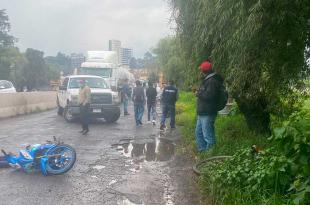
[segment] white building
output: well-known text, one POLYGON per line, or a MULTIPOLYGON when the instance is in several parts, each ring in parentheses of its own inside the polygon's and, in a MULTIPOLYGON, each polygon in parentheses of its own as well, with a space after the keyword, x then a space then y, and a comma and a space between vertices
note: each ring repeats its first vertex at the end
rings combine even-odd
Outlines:
POLYGON ((129 48, 121 48, 121 62, 119 62, 123 65, 129 65, 130 61, 130 60, 133 56, 133 49, 129 48))
POLYGON ((118 60, 119 65, 121 62, 121 41, 117 40, 109 40, 109 51, 113 51, 117 52, 118 60))

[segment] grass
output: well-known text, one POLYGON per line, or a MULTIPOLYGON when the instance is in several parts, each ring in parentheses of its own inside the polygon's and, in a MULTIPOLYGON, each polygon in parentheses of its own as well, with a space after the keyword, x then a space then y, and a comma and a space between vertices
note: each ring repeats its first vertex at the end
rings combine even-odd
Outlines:
MULTIPOLYGON (((181 92, 179 101, 176 106, 176 114, 177 112, 176 120, 178 125, 181 126, 182 140, 182 151, 193 156, 199 160, 212 156, 221 155, 232 155, 241 148, 250 147, 255 144, 261 147, 267 146, 267 137, 258 135, 250 131, 247 126, 244 118, 241 114, 237 114, 229 116, 218 116, 215 123, 217 144, 208 152, 200 153, 197 152, 195 137, 196 111, 196 97, 191 93, 181 92)), ((233 189, 234 188, 220 190, 225 192, 222 199, 218 199, 219 193, 215 192, 213 184, 204 182, 205 178, 199 178, 199 183, 204 196, 210 200, 215 204, 247 204, 255 199, 252 199, 253 195, 245 190, 233 189)), ((272 203, 263 203, 266 204, 274 204, 272 203)), ((257 195, 257 199, 261 196, 257 195)))
MULTIPOLYGON (((191 93, 182 92, 176 108, 177 113, 176 120, 178 125, 181 126, 182 140, 182 152, 191 155, 197 159, 197 161, 213 156, 220 155, 234 155, 239 150, 245 148, 249 148, 254 144, 266 150, 271 145, 266 136, 259 135, 253 132, 249 129, 243 116, 238 111, 231 115, 227 116, 218 116, 215 123, 217 144, 209 151, 202 153, 198 153, 197 151, 195 139, 196 109, 196 97, 191 93)), ((271 190, 260 189, 253 191, 245 189, 241 187, 221 187, 217 184, 212 183, 209 179, 207 171, 202 174, 197 181, 200 186, 202 194, 207 201, 212 204, 224 204, 257 205, 262 204, 266 205, 291 204, 292 201, 276 192, 270 192, 271 190)), ((310 112, 310 99, 305 101, 302 109, 310 112)), ((234 111, 236 111, 238 107, 234 107, 234 111)), ((208 167, 203 168, 208 170, 208 167)))

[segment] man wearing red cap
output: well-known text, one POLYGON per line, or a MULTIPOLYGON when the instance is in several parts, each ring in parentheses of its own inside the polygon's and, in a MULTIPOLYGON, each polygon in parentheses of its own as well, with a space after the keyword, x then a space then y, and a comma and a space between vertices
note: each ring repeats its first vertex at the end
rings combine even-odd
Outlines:
POLYGON ((200 87, 196 94, 197 98, 197 113, 196 136, 196 140, 198 149, 200 152, 205 151, 211 148, 216 143, 214 125, 217 114, 218 109, 217 108, 217 101, 219 97, 220 87, 223 83, 223 78, 219 75, 214 72, 212 68, 212 65, 210 61, 204 61, 199 67, 202 74, 202 82, 200 87))

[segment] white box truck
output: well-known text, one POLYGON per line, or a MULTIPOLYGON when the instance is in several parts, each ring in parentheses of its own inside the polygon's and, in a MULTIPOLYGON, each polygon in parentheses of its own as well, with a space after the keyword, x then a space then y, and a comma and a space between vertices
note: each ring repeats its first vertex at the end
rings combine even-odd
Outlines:
POLYGON ((131 82, 135 81, 134 80, 133 74, 130 73, 128 69, 119 66, 117 61, 118 57, 116 52, 114 51, 88 51, 87 53, 86 62, 82 63, 80 68, 77 72, 76 74, 83 75, 96 75, 101 77, 104 78, 113 91, 117 91, 119 85, 122 80, 127 79, 131 82))

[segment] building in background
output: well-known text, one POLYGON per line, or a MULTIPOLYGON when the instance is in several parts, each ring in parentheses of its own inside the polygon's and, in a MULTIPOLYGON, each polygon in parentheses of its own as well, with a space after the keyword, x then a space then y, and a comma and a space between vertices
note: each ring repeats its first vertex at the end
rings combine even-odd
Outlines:
POLYGON ((130 60, 133 56, 133 49, 129 48, 121 48, 121 62, 119 62, 123 65, 125 65, 129 66, 130 60))
POLYGON ((129 48, 122 48, 122 45, 120 40, 109 40, 109 51, 113 51, 117 52, 118 60, 118 64, 125 66, 129 66, 130 60, 133 56, 133 49, 129 48))
POLYGON ((82 63, 85 62, 85 56, 83 54, 79 53, 72 53, 70 57, 71 63, 71 68, 73 69, 78 68, 76 69, 80 68, 82 63))
POLYGON ((121 41, 117 40, 109 40, 109 51, 113 51, 117 52, 118 60, 119 65, 121 62, 121 41))

